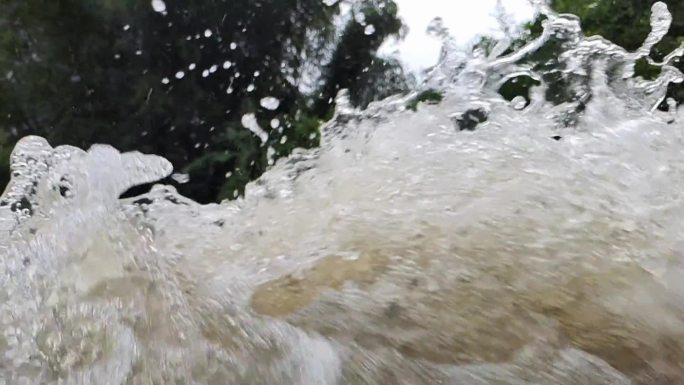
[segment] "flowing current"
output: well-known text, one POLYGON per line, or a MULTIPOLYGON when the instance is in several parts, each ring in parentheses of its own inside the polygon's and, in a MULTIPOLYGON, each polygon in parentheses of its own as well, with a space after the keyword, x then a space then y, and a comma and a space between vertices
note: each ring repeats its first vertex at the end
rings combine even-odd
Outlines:
POLYGON ((323 127, 322 147, 279 160, 261 179, 249 185, 244 199, 204 206, 178 195, 171 187, 159 185, 141 197, 118 199, 130 186, 157 181, 173 172, 163 157, 121 152, 101 144, 86 151, 66 146, 53 148, 40 137, 23 138, 12 153, 12 180, 1 199, 0 216, 0 384, 209 384, 262 385, 583 384, 683 384, 684 372, 684 111, 669 100, 670 111, 659 111, 668 83, 683 81, 673 64, 684 50, 677 50, 660 62, 661 75, 653 81, 634 77, 632 67, 666 34, 672 18, 662 2, 652 8, 652 31, 641 49, 631 53, 599 37, 583 37, 576 17, 556 14, 540 5, 547 18, 542 36, 511 54, 503 41, 489 55, 453 50, 447 36, 440 64, 433 68, 423 86, 444 92, 440 104, 421 104, 416 113, 405 107, 418 93, 390 98, 359 112, 349 107, 341 93, 335 117, 323 127), (556 70, 572 82, 576 98, 559 106, 545 102, 544 74, 536 73, 523 59, 554 41, 562 44, 556 70), (501 84, 520 74, 542 80, 526 100, 505 101, 495 92, 501 84), (472 122, 476 130, 462 130, 472 122))

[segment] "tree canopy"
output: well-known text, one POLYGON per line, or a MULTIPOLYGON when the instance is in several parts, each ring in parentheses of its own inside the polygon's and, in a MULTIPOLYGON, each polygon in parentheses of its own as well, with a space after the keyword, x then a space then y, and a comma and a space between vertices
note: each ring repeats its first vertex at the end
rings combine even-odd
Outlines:
POLYGON ((346 20, 340 15, 341 2, 314 0, 165 0, 144 1, 122 0, 7 0, 0 16, 0 124, 0 185, 7 183, 7 156, 16 140, 30 133, 46 137, 53 145, 70 144, 86 148, 94 143, 109 143, 123 151, 132 150, 159 154, 171 160, 177 171, 191 176, 188 183, 177 183, 181 192, 203 203, 237 196, 248 181, 258 177, 275 158, 288 154, 293 148, 317 146, 319 121, 330 114, 335 93, 342 88, 350 88, 353 102, 359 106, 405 87, 399 64, 377 57, 376 50, 387 37, 400 35, 401 26, 393 0, 375 0, 352 6, 352 19, 346 20))

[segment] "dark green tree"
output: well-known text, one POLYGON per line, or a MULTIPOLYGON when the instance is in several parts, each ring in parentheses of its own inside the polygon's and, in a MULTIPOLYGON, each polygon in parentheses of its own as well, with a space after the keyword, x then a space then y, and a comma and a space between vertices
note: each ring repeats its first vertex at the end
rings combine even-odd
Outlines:
POLYGON ((395 3, 390 0, 368 0, 358 9, 352 11, 353 15, 352 21, 347 24, 343 31, 338 43, 333 52, 331 61, 324 67, 323 73, 322 86, 317 96, 316 111, 319 116, 325 116, 330 109, 330 104, 340 89, 348 89, 351 102, 356 105, 364 107, 370 102, 403 91, 407 89, 406 78, 398 62, 377 57, 376 52, 388 36, 400 36, 402 31, 402 25, 397 15, 398 9, 395 3), (356 18, 363 21, 357 23, 356 18))
MULTIPOLYGON (((383 96, 369 87, 396 72, 378 70, 377 48, 387 36, 398 33, 400 26, 393 1, 386 0, 364 6, 367 23, 373 23, 376 29, 373 34, 359 33, 338 39, 334 19, 339 12, 339 4, 327 5, 320 0, 169 0, 156 2, 124 0, 5 0, 0 20, 0 122, 0 168, 7 170, 7 154, 17 139, 29 134, 43 135, 53 144, 72 144, 83 148, 95 143, 109 143, 122 150, 137 150, 166 156, 180 172, 189 173, 191 182, 178 185, 181 192, 202 202, 232 197, 266 169, 271 161, 297 147, 317 146, 319 119, 328 115, 332 106, 326 103, 332 93, 306 92, 306 82, 313 82, 313 89, 335 90, 345 86, 362 96, 354 99, 358 105, 383 96), (262 135, 256 135, 244 126, 244 117, 253 115, 262 135), (310 68, 325 68, 322 76, 313 80, 310 68), (352 72, 356 83, 342 81, 352 72), (334 55, 344 49, 350 56, 334 55)), ((351 20, 343 31, 363 29, 357 20, 351 20)), ((0 174, 0 187, 8 180, 6 174, 0 174)))

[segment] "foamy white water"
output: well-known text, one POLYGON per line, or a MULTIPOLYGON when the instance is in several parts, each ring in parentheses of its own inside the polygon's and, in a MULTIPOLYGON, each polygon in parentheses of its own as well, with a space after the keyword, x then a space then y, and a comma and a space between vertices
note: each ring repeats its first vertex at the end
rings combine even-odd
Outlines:
MULTIPOLYGON (((406 105, 418 93, 390 98, 359 112, 348 107, 341 93, 335 118, 324 126, 321 149, 295 152, 248 187, 245 199, 203 206, 178 195, 170 186, 158 186, 143 196, 125 200, 117 199, 130 186, 157 180, 172 173, 170 164, 158 156, 120 152, 103 145, 86 151, 68 147, 51 148, 42 138, 27 137, 18 144, 12 156, 13 179, 2 197, 0 229, 0 383, 15 384, 542 384, 676 384, 684 381, 684 267, 682 261, 684 202, 683 110, 656 111, 668 82, 683 80, 680 73, 666 61, 660 78, 650 82, 629 77, 633 62, 651 47, 631 53, 600 38, 584 39, 575 18, 550 14, 543 37, 508 57, 486 56, 450 50, 446 39, 442 59, 424 85, 444 91, 444 101, 407 112, 406 105), (575 105, 549 106, 537 88, 526 108, 506 102, 494 93, 499 84, 518 73, 539 77, 518 60, 559 35, 564 39, 568 74, 577 84, 577 92, 592 94, 576 125, 561 124, 575 105), (459 131, 474 110, 488 118, 473 131, 459 131)), ((670 27, 665 6, 654 5, 653 37, 670 27)))

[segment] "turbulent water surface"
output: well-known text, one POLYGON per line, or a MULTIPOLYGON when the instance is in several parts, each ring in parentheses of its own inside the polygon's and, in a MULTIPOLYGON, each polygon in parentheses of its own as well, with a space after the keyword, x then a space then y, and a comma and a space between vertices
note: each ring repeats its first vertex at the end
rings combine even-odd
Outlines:
POLYGON ((438 105, 421 105, 416 113, 404 107, 416 94, 381 101, 360 112, 347 107, 342 93, 336 117, 324 126, 321 149, 293 153, 248 187, 245 198, 216 205, 198 205, 162 185, 134 199, 118 199, 130 186, 159 180, 173 171, 163 158, 96 146, 87 151, 65 146, 52 148, 40 137, 23 138, 12 154, 12 181, 2 197, 0 212, 0 384, 286 384, 301 385, 542 384, 684 384, 684 112, 672 103, 669 112, 657 110, 669 82, 682 82, 682 76, 671 64, 682 52, 665 57, 660 78, 650 81, 632 77, 632 67, 666 32, 672 19, 663 3, 653 6, 653 31, 640 50, 631 53, 598 37, 583 38, 577 18, 549 13, 543 36, 506 57, 504 43, 488 55, 450 50, 447 36, 441 62, 432 70, 424 86, 440 89, 446 96, 438 105), (555 106, 545 102, 543 84, 525 100, 504 101, 495 91, 505 81, 520 74, 542 79, 520 60, 554 39, 563 42, 560 71, 575 83, 576 101, 555 106), (475 131, 459 130, 471 122, 478 123, 475 131))

